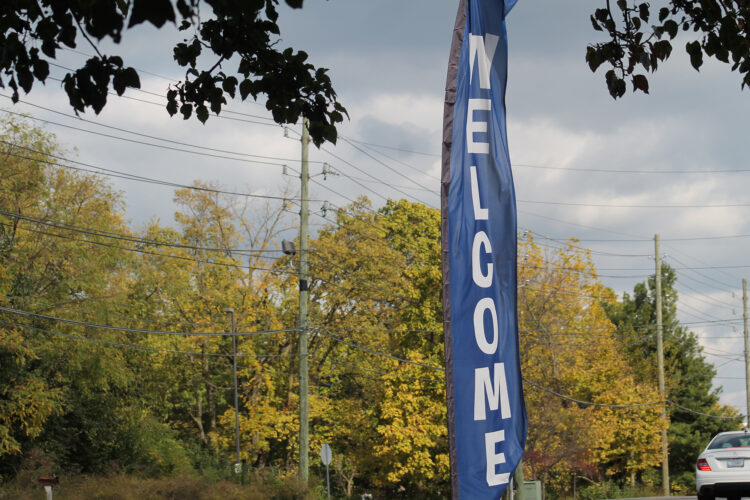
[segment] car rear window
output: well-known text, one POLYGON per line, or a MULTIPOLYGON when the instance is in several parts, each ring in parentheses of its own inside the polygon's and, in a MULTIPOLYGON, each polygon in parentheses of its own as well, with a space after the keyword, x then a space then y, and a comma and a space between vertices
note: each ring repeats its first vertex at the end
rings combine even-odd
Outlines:
POLYGON ((733 435, 717 436, 709 445, 708 449, 738 448, 743 447, 750 447, 750 434, 742 434, 740 435, 733 435))

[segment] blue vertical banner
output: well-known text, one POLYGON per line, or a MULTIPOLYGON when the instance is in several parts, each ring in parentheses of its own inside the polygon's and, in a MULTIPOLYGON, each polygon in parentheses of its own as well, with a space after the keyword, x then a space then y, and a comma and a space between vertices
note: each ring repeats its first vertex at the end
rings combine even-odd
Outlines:
POLYGON ((442 180, 441 185, 443 287, 447 398, 453 499, 499 499, 509 484, 525 448, 527 421, 521 378, 517 319, 517 239, 516 206, 506 130, 505 99, 508 49, 505 20, 516 0, 461 0, 455 26, 448 71, 444 116, 442 180))

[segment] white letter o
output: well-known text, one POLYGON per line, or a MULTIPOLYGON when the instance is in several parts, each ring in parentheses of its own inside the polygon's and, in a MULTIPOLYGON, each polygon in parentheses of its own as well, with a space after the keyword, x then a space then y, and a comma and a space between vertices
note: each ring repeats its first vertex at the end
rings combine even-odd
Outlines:
POLYGON ((474 313, 474 327, 475 339, 478 346, 485 354, 493 354, 496 352, 498 343, 498 322, 495 304, 492 298, 483 298, 476 305, 474 313), (484 314, 485 310, 489 310, 491 314, 493 332, 492 341, 488 344, 484 328, 484 314))

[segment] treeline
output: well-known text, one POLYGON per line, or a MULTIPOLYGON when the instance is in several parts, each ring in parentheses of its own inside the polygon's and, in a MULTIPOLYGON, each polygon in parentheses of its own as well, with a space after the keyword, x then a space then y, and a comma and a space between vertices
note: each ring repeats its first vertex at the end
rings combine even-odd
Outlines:
MULTIPOLYGON (((291 207, 222 194, 217 186, 201 183, 173 192, 177 208, 172 225, 154 219, 140 229, 128 223, 122 198, 105 179, 59 159, 66 154, 53 136, 22 121, 4 121, 0 143, 0 476, 11 483, 29 457, 43 455, 59 474, 105 474, 115 472, 154 477, 185 474, 228 477, 235 450, 232 357, 231 319, 225 309, 233 309, 237 335, 241 456, 251 470, 282 478, 296 475, 298 428, 297 332, 298 280, 295 257, 279 250, 281 236, 292 234, 291 207)), ((392 201, 377 209, 364 199, 328 214, 310 242, 310 429, 313 475, 323 470, 316 452, 324 442, 333 448, 332 483, 338 497, 367 492, 383 498, 441 498, 449 495, 449 470, 444 390, 439 212, 414 202, 392 201)), ((519 242, 519 328, 529 425, 525 478, 542 480, 548 499, 580 493, 608 481, 619 484, 658 484, 662 421, 656 400, 654 295, 649 280, 621 299, 600 283, 588 253, 573 241, 549 249, 526 236, 519 242)), ((675 489, 690 490, 694 458, 713 432, 738 426, 739 418, 724 420, 698 414, 736 416, 736 410, 720 406, 711 385, 714 369, 702 357, 695 335, 681 327, 675 317, 674 273, 665 265, 665 345, 669 399, 681 406, 669 406, 670 463, 675 489)))

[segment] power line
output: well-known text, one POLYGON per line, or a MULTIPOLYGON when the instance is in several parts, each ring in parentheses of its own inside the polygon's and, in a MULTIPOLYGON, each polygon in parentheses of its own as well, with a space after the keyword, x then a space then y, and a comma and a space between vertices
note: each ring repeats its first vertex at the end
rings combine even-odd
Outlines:
POLYGON ((441 180, 439 176, 436 176, 422 170, 392 156, 386 154, 378 150, 374 147, 360 141, 355 140, 351 138, 348 138, 349 141, 364 145, 373 151, 388 159, 408 168, 422 175, 437 181, 440 182, 441 180))
MULTIPOLYGON (((166 150, 207 157, 235 161, 252 164, 271 165, 283 167, 286 164, 276 162, 253 160, 209 153, 178 148, 160 144, 133 139, 123 137, 104 133, 64 124, 24 114, 2 109, 0 111, 40 122, 86 133, 118 140, 131 143, 149 146, 166 150)), ((0 96, 7 97, 1 93, 0 96)))
MULTIPOLYGON (((334 158, 376 181, 390 185, 390 184, 376 177, 365 170, 337 155, 328 149, 321 147, 320 149, 334 158)), ((391 185, 393 190, 407 197, 407 199, 412 199, 429 207, 430 204, 417 198, 411 194, 403 191, 391 185)), ((388 198, 377 192, 355 180, 350 179, 356 184, 379 197, 385 200, 388 198)), ((355 201, 338 193, 335 193, 353 202, 355 201)), ((299 133, 291 129, 294 134, 299 135, 299 133)), ((316 184, 321 185, 320 183, 314 181, 316 184)), ((410 179, 408 180, 415 182, 410 179)))
POLYGON ((247 257, 257 253, 278 253, 282 250, 250 249, 242 249, 211 247, 204 247, 179 243, 173 243, 147 239, 106 231, 69 225, 53 221, 27 216, 17 213, 7 211, 0 209, 0 214, 7 217, 68 231, 76 232, 87 235, 101 237, 134 243, 148 245, 199 251, 238 254, 247 257))
POLYGON ((245 332, 179 332, 160 330, 155 330, 141 329, 99 324, 62 318, 20 310, 12 308, 0 306, 0 311, 22 316, 78 326, 132 333, 155 335, 205 336, 210 337, 253 336, 256 335, 266 335, 293 332, 299 329, 293 328, 245 332))
POLYGON ((365 150, 346 138, 341 138, 346 142, 360 152, 397 175, 410 182, 414 184, 419 188, 432 192, 439 195, 439 189, 435 190, 431 190, 422 184, 403 174, 389 165, 374 156, 365 150))
POLYGON ((523 214, 549 220, 551 221, 593 230, 603 232, 624 236, 634 239, 601 239, 597 240, 591 239, 577 238, 580 242, 587 241, 612 242, 651 242, 652 238, 643 238, 629 234, 598 227, 585 225, 560 219, 522 210, 518 210, 518 214, 523 214))
POLYGON ((750 169, 716 169, 694 170, 683 169, 681 170, 660 170, 612 169, 583 168, 569 167, 559 167, 535 165, 520 163, 513 163, 513 167, 519 167, 535 169, 539 169, 582 172, 592 173, 643 174, 704 174, 727 173, 745 173, 750 172, 750 169))
MULTIPOLYGON (((21 159, 42 163, 49 166, 68 169, 116 178, 183 189, 233 196, 276 200, 291 201, 295 198, 267 195, 253 194, 223 190, 206 187, 176 183, 128 173, 70 159, 19 145, 0 139, 0 142, 9 146, 74 164, 83 166, 95 170, 90 170, 60 163, 53 162, 42 158, 38 158, 21 155, 8 151, 4 151, 3 154, 21 159)), ((323 201, 321 200, 309 200, 312 201, 323 201)))
MULTIPOLYGON (((233 357, 232 354, 211 353, 188 351, 173 350, 161 348, 155 348, 131 344, 114 342, 84 337, 58 332, 48 330, 33 326, 0 320, 0 324, 10 327, 21 328, 31 330, 39 333, 66 338, 72 340, 99 344, 110 347, 122 348, 132 350, 194 356, 220 357, 222 358, 233 357)), ((237 358, 271 358, 289 356, 286 354, 253 354, 237 354, 237 358)))
POLYGON ((576 399, 552 390, 541 385, 526 378, 522 378, 523 382, 554 396, 583 405, 588 406, 612 408, 636 408, 650 406, 661 405, 660 401, 626 404, 620 404, 598 403, 576 399))
MULTIPOLYGON (((608 252, 596 250, 589 248, 585 248, 579 245, 580 240, 577 237, 573 243, 570 238, 554 238, 543 234, 531 229, 519 226, 519 231, 522 233, 527 233, 538 236, 543 239, 561 244, 572 244, 573 248, 586 252, 589 252, 593 255, 617 257, 636 257, 640 258, 647 257, 653 257, 653 254, 628 254, 608 252)), ((538 242, 534 242, 540 246, 545 246, 549 248, 560 249, 565 249, 565 246, 556 247, 545 245, 538 242)))
POLYGON ((441 154, 433 153, 422 152, 414 150, 373 143, 355 139, 348 137, 347 140, 360 144, 369 146, 402 152, 414 154, 439 158, 441 157, 441 154))
POLYGON ((668 399, 667 401, 668 403, 675 407, 692 414, 712 418, 724 420, 733 420, 746 417, 744 415, 740 414, 731 417, 725 416, 714 415, 702 412, 688 408, 668 399))
POLYGON ((319 361, 321 365, 328 363, 348 367, 360 371, 367 371, 379 374, 380 375, 379 379, 388 376, 396 376, 400 379, 441 383, 445 383, 444 379, 439 379, 405 376, 393 371, 378 370, 373 368, 369 368, 359 365, 355 365, 334 360, 329 357, 324 359, 317 356, 310 356, 310 357, 319 361))
POLYGON ((436 333, 443 334, 443 329, 400 329, 396 328, 374 327, 370 328, 362 327, 350 327, 330 325, 312 325, 321 328, 325 328, 331 330, 357 331, 374 332, 384 332, 407 333, 436 333))
MULTIPOLYGON (((298 274, 293 270, 287 270, 280 268, 266 268, 258 266, 244 265, 230 263, 207 259, 200 259, 184 256, 156 252, 152 252, 138 248, 125 247, 92 240, 75 238, 71 236, 20 227, 19 229, 30 232, 81 242, 99 246, 108 247, 141 254, 174 259, 204 264, 228 267, 238 269, 258 270, 278 273, 283 274, 298 274)), ((10 225, 0 222, 0 225, 11 227, 10 225)))
POLYGON ((571 202, 540 200, 526 200, 518 199, 518 203, 564 206, 589 207, 602 208, 629 208, 652 209, 673 209, 696 208, 727 208, 750 207, 750 203, 705 204, 673 204, 669 205, 663 204, 615 204, 593 203, 571 202))
POLYGON ((398 184, 388 183, 384 181, 368 179, 361 177, 354 176, 338 171, 337 170, 336 174, 351 180, 356 181, 372 184, 376 184, 391 187, 396 187, 400 189, 415 190, 426 192, 437 195, 436 190, 427 188, 406 186, 402 184, 398 184))
POLYGON ((326 333, 319 329, 314 329, 318 334, 322 336, 365 352, 394 360, 399 362, 413 365, 435 370, 443 370, 442 367, 420 363, 405 359, 386 352, 380 351, 366 347, 326 333))
MULTIPOLYGON (((321 148, 321 150, 327 153, 331 156, 375 180, 381 182, 385 182, 353 164, 325 148, 321 148)), ((416 197, 413 195, 397 188, 393 186, 390 186, 393 190, 407 197, 407 199, 412 199, 426 206, 433 208, 429 203, 416 197)), ((384 199, 388 199, 386 197, 354 181, 362 187, 374 193, 378 196, 384 199)))
MULTIPOLYGON (((260 158, 266 160, 275 160, 283 162, 293 162, 297 163, 302 160, 253 154, 210 147, 174 140, 142 133, 119 127, 114 126, 83 118, 29 102, 24 100, 18 100, 23 104, 52 113, 68 118, 105 128, 141 137, 187 147, 209 151, 253 158, 260 158)), ((268 164, 279 165, 278 163, 270 163, 268 164)), ((314 161, 310 163, 323 163, 314 161)))
MULTIPOLYGON (((566 271, 588 276, 593 278, 606 277, 606 278, 621 279, 643 278, 643 275, 607 275, 599 273, 598 270, 590 271, 584 269, 580 269, 558 266, 532 266, 528 265, 527 268, 554 271, 566 271)), ((628 270, 639 271, 639 269, 612 269, 615 270, 628 270)))
MULTIPOLYGON (((713 281, 721 285, 723 285, 724 289, 709 284, 701 281, 694 278, 690 278, 697 282, 710 287, 720 290, 725 291, 728 289, 732 291, 736 290, 738 288, 736 286, 730 285, 722 281, 718 280, 696 270, 694 270, 694 273, 711 281, 713 281)), ((678 252, 705 266, 709 265, 695 258, 688 255, 683 252, 678 252)), ((687 269, 687 265, 675 257, 673 256, 669 256, 670 259, 678 263, 683 266, 687 269)), ((718 270, 727 276, 734 277, 729 275, 723 270, 718 270)))
MULTIPOLYGON (((722 308, 727 310, 734 311, 734 308, 713 298, 706 294, 684 283, 682 283, 678 286, 686 288, 691 291, 696 293, 701 294, 701 296, 691 295, 687 292, 683 292, 680 296, 680 299, 686 299, 695 300, 712 307, 722 308), (702 296, 706 299, 700 297, 702 296)), ((681 290, 676 290, 679 292, 681 290)))
MULTIPOLYGON (((523 382, 528 384, 542 391, 560 398, 586 406, 612 408, 636 408, 649 406, 662 405, 661 401, 626 404, 620 404, 598 403, 576 399, 552 390, 530 380, 523 378, 523 382)), ((664 402, 684 411, 697 415, 724 420, 733 420, 744 416, 740 415, 730 417, 710 414, 691 409, 677 403, 667 398, 664 402)))

